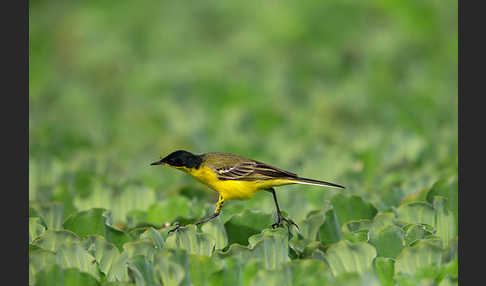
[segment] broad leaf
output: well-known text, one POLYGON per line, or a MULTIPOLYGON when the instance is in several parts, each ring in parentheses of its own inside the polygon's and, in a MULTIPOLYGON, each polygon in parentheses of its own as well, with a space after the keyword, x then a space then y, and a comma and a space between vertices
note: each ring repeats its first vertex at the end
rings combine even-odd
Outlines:
POLYGON ((447 205, 447 198, 440 196, 434 196, 435 223, 435 228, 437 232, 436 235, 441 238, 444 247, 447 247, 450 240, 457 235, 456 221, 452 212, 449 211, 447 205))
POLYGON ((213 237, 205 233, 198 233, 195 225, 188 225, 190 226, 180 228, 167 238, 164 248, 176 248, 185 249, 188 253, 208 256, 211 256, 215 246, 215 241, 213 237))
POLYGON ((90 274, 99 280, 100 276, 96 265, 96 261, 95 257, 91 255, 88 251, 83 248, 80 243, 76 242, 74 243, 69 243, 62 246, 57 252, 56 257, 57 263, 64 268, 76 268, 82 272, 86 272, 90 274))
POLYGON ((342 232, 344 233, 361 231, 368 230, 370 229, 372 225, 372 221, 368 219, 363 219, 361 220, 349 221, 342 226, 342 232))
POLYGON ((109 281, 114 281, 112 273, 118 271, 113 269, 115 262, 119 259, 120 253, 118 249, 114 244, 110 243, 100 236, 96 235, 90 235, 81 242, 84 249, 85 249, 95 258, 101 272, 107 276, 109 281))
POLYGON ((326 257, 334 277, 344 273, 351 272, 364 273, 372 268, 372 263, 376 255, 376 249, 371 245, 365 242, 351 243, 344 240, 332 245, 326 250, 326 257))
POLYGON ((299 224, 300 228, 299 235, 301 235, 304 239, 312 241, 318 240, 318 236, 320 228, 324 222, 325 218, 325 217, 322 211, 313 211, 308 214, 307 215, 306 219, 304 220, 299 224))
POLYGON ((196 286, 200 286, 219 285, 218 280, 219 276, 215 273, 220 271, 222 266, 218 258, 211 258, 206 256, 196 255, 189 255, 189 273, 191 280, 192 284, 196 286))
POLYGON ((223 223, 221 217, 217 217, 217 218, 211 220, 203 224, 201 228, 202 231, 209 234, 210 235, 215 239, 215 249, 221 249, 225 248, 228 244, 228 237, 223 223))
POLYGON ((429 204, 424 202, 411 202, 413 203, 402 204, 397 210, 397 218, 402 221, 409 223, 418 224, 427 224, 432 226, 435 225, 435 215, 433 207, 429 204))
MULTIPOLYGON (((167 286, 176 285, 180 285, 183 281, 186 275, 186 263, 179 264, 181 260, 174 259, 174 250, 170 249, 162 249, 155 254, 154 261, 154 269, 155 275, 160 282, 164 285, 169 285, 167 286)), ((187 285, 189 277, 187 277, 185 285, 187 285)), ((182 254, 185 256, 185 253, 182 254)))
POLYGON ((46 226, 50 230, 61 230, 63 221, 63 210, 64 208, 62 204, 58 203, 48 203, 46 204, 34 205, 34 208, 41 217, 46 226))
POLYGON ((78 235, 83 238, 89 235, 97 234, 103 236, 105 235, 105 225, 106 217, 103 215, 106 210, 101 208, 95 208, 84 211, 81 211, 73 214, 67 218, 63 225, 65 229, 72 231, 78 235))
POLYGON ((281 264, 291 260, 288 255, 288 232, 282 228, 276 229, 265 229, 259 234, 253 236, 249 238, 249 248, 253 250, 256 255, 258 252, 260 257, 263 258, 264 264, 266 268, 273 269, 277 268, 281 264))
POLYGON ((137 286, 157 286, 161 285, 155 278, 153 264, 149 262, 147 258, 142 255, 138 255, 133 257, 129 260, 128 267, 128 271, 129 275, 135 282, 137 286))
POLYGON ((441 196, 447 198, 447 203, 446 205, 448 210, 452 212, 455 218, 456 224, 458 223, 458 186, 457 175, 454 175, 447 178, 443 178, 435 183, 427 194, 427 201, 430 203, 434 203, 434 196, 441 196))
POLYGON ((146 231, 141 234, 140 237, 142 239, 150 239, 157 250, 158 249, 162 249, 165 243, 165 239, 162 237, 161 233, 152 227, 148 227, 146 231))
POLYGON ((353 195, 350 196, 342 194, 337 194, 331 198, 331 202, 336 213, 337 218, 340 226, 349 221, 354 220, 367 219, 371 219, 377 214, 377 209, 370 203, 366 202, 360 197, 353 195))
POLYGON ((70 286, 95 286, 100 285, 96 278, 89 274, 81 271, 75 268, 71 268, 63 269, 58 265, 54 265, 45 269, 36 275, 36 281, 35 286, 69 285, 70 286))
POLYGON ((318 261, 311 259, 298 259, 290 262, 284 265, 284 271, 288 271, 290 275, 292 284, 290 285, 313 285, 317 286, 322 285, 326 285, 332 280, 331 273, 327 264, 323 261, 318 261))
POLYGON ((432 231, 430 226, 422 224, 410 224, 406 229, 404 239, 407 247, 415 243, 420 240, 424 239, 432 235, 432 231))
POLYGON ((250 243, 248 247, 236 244, 231 245, 228 250, 224 252, 218 251, 217 256, 222 258, 233 257, 242 262, 246 262, 252 259, 255 259, 259 261, 263 261, 265 268, 274 269, 278 267, 282 264, 290 260, 288 253, 288 232, 282 228, 276 229, 266 229, 260 234, 255 235, 249 238, 250 243))
POLYGON ((371 236, 370 243, 375 246, 377 252, 377 256, 381 257, 396 258, 404 247, 404 231, 400 228, 394 225, 389 225, 377 229, 373 229, 372 228, 370 238, 371 236))
POLYGON ((413 275, 418 271, 431 265, 440 266, 442 253, 440 248, 428 242, 420 241, 416 245, 409 247, 404 248, 399 256, 396 260, 395 267, 395 273, 401 273, 413 275))
POLYGON ((228 244, 230 245, 236 243, 243 245, 248 245, 248 238, 253 235, 260 233, 263 229, 271 226, 273 222, 271 215, 264 213, 260 211, 250 210, 245 210, 244 212, 237 214, 233 215, 225 224, 226 231, 228 236, 228 244))
POLYGON ((375 270, 380 281, 383 286, 391 286, 395 285, 394 278, 394 266, 395 260, 390 258, 382 257, 377 257, 375 260, 375 270))
POLYGON ((124 252, 126 253, 128 258, 130 259, 136 256, 143 256, 149 259, 149 260, 153 260, 152 259, 157 250, 154 244, 151 239, 141 239, 129 242, 128 242, 123 245, 124 252))
POLYGON ((33 285, 35 281, 35 277, 37 273, 46 268, 52 265, 56 264, 56 255, 53 251, 46 250, 39 248, 29 249, 29 285, 33 285))
POLYGON ((321 226, 319 232, 319 238, 322 243, 326 245, 340 241, 342 237, 341 226, 339 221, 333 208, 325 211, 325 221, 321 226))
POLYGON ((79 242, 80 240, 78 236, 72 232, 64 230, 58 231, 47 230, 33 241, 32 244, 41 248, 52 251, 57 252, 57 250, 66 244, 73 242, 79 242))
POLYGON ((147 212, 147 216, 146 218, 147 222, 156 226, 160 227, 166 223, 169 223, 173 221, 178 217, 186 217, 190 214, 190 210, 191 206, 190 201, 186 197, 180 196, 176 196, 174 197, 170 197, 164 200, 151 205, 147 212))
POLYGON ((46 229, 41 223, 41 222, 40 218, 36 217, 32 217, 34 218, 29 218, 29 244, 33 242, 32 241, 42 234, 46 229))

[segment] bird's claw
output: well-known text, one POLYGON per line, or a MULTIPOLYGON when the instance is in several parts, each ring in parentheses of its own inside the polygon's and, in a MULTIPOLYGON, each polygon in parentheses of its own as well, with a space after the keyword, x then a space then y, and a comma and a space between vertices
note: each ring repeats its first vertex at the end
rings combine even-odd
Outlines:
POLYGON ((183 226, 179 224, 177 224, 176 227, 168 231, 170 232, 167 233, 170 233, 176 231, 181 227, 183 226))
POLYGON ((278 217, 278 221, 276 223, 272 224, 272 228, 275 229, 277 227, 283 226, 282 225, 282 221, 284 221, 288 224, 290 225, 294 225, 298 230, 300 230, 299 226, 294 222, 290 219, 284 218, 283 216, 279 215, 278 217))

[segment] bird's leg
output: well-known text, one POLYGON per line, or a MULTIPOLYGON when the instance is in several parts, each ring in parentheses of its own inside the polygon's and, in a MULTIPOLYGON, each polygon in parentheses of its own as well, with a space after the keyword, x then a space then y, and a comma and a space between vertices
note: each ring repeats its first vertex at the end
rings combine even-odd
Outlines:
POLYGON ((277 213, 277 215, 278 219, 276 223, 272 224, 272 229, 281 225, 282 221, 284 221, 291 225, 294 225, 299 229, 298 225, 291 220, 283 217, 281 214, 278 203, 276 195, 274 188, 270 188, 266 190, 270 192, 271 192, 273 196, 275 202, 277 213))
MULTIPOLYGON (((224 200, 222 196, 220 194, 219 197, 218 201, 216 205, 216 208, 213 214, 194 223, 194 225, 198 225, 202 223, 206 222, 216 217, 220 214, 222 206, 224 202, 224 200)), ((177 225, 177 226, 169 231, 169 233, 178 230, 181 226, 182 225, 177 225)))

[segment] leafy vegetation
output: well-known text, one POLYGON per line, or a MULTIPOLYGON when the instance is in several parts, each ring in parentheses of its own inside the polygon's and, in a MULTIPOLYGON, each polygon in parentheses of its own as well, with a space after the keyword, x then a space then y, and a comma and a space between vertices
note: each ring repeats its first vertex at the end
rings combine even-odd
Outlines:
POLYGON ((29 285, 457 285, 458 274, 457 93, 457 2, 411 1, 335 1, 300 2, 214 1, 150 1, 141 6, 137 1, 91 2, 39 1, 30 2, 29 135, 29 285), (212 151, 230 152, 254 158, 307 177, 326 180, 347 186, 344 191, 303 185, 277 188, 280 207, 299 227, 270 228, 277 219, 272 196, 262 191, 249 201, 227 201, 220 217, 198 227, 190 224, 212 212, 217 195, 184 174, 167 168, 148 166, 152 162, 178 148, 200 153, 212 151), (173 223, 189 224, 175 233, 167 233, 173 223))

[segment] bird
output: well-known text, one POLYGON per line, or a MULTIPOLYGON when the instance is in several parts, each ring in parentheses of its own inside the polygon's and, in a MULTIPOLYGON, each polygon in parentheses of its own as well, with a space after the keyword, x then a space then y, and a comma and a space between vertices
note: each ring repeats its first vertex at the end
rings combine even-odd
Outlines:
MULTIPOLYGON (((276 206, 277 220, 271 227, 274 228, 281 226, 283 221, 290 225, 294 225, 299 229, 298 225, 291 220, 282 216, 274 187, 292 184, 302 184, 331 187, 342 189, 346 188, 340 185, 324 181, 300 177, 296 174, 270 165, 256 160, 246 158, 235 154, 219 152, 212 152, 198 155, 184 150, 177 150, 163 158, 150 164, 154 166, 158 165, 167 166, 187 173, 197 180, 216 191, 219 195, 215 210, 213 214, 194 223, 194 225, 198 225, 217 217, 221 213, 222 207, 225 201, 234 200, 249 200, 257 191, 264 190, 272 194, 276 206)), ((170 233, 179 229, 182 225, 178 225, 169 231, 170 233)))

